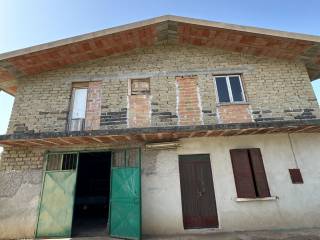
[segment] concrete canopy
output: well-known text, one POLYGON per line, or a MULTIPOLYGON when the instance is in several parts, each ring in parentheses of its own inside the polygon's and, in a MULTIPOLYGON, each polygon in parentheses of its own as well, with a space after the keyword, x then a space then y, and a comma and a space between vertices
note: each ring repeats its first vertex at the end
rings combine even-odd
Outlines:
POLYGON ((37 133, 31 132, 6 135, 0 135, 0 146, 36 147, 46 147, 50 146, 59 147, 74 145, 89 144, 124 144, 130 142, 142 143, 145 142, 154 142, 175 141, 181 138, 203 137, 228 136, 250 135, 261 134, 292 133, 320 133, 320 119, 313 119, 311 120, 274 121, 268 122, 260 122, 242 123, 188 126, 149 127, 145 128, 115 129, 86 131, 62 132, 43 132, 37 133))
POLYGON ((26 75, 30 75, 65 67, 65 66, 129 51, 138 48, 148 47, 160 42, 167 42, 179 44, 190 44, 200 46, 219 48, 232 51, 267 57, 284 59, 292 61, 302 61, 307 68, 311 81, 320 77, 320 36, 309 35, 235 25, 168 15, 163 16, 108 29, 27 48, 6 53, 0 54, 0 88, 8 93, 15 95, 17 87, 17 79, 26 75))

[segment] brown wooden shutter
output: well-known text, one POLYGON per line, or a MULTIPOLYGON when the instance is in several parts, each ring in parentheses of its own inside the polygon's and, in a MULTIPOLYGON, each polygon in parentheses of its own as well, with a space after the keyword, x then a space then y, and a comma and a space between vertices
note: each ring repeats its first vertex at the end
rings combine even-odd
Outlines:
POLYGON ((251 162, 256 188, 257 193, 257 197, 270 197, 270 193, 267 180, 265 171, 263 161, 260 150, 259 148, 248 149, 251 162))
POLYGON ((231 149, 230 152, 233 170, 236 188, 237 192, 237 196, 240 198, 256 198, 256 195, 252 173, 247 149, 231 149))

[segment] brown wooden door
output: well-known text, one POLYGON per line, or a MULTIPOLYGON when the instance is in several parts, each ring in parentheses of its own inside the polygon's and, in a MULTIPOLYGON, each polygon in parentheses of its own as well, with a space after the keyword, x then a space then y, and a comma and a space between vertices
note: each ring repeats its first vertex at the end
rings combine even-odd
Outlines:
POLYGON ((182 200, 183 222, 185 229, 200 228, 213 228, 218 227, 218 219, 215 198, 210 159, 208 154, 197 154, 193 155, 179 155, 179 165, 180 175, 181 195, 182 200))

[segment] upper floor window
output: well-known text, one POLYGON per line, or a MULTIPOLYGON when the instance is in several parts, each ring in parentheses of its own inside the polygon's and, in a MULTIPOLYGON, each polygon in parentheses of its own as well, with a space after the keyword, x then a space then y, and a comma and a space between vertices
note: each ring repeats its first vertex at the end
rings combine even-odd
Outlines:
POLYGON ((133 95, 146 95, 150 94, 150 79, 148 78, 144 78, 146 79, 131 79, 130 86, 131 90, 130 94, 133 95))
POLYGON ((215 80, 216 90, 218 98, 218 102, 221 103, 228 103, 245 102, 245 97, 241 80, 240 75, 229 75, 225 76, 214 76, 215 80))
POLYGON ((86 110, 87 106, 87 102, 88 84, 86 83, 75 83, 74 85, 73 83, 72 95, 72 99, 70 111, 69 126, 69 130, 72 131, 80 131, 84 129, 85 125, 86 110))

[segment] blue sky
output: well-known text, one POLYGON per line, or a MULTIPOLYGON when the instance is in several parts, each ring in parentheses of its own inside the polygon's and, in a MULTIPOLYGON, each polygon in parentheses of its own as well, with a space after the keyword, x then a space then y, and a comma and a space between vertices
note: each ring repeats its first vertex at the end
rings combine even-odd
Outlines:
MULTIPOLYGON (((0 53, 14 50, 81 34, 99 30, 135 21, 167 14, 177 15, 251 26, 261 27, 309 34, 320 35, 319 18, 320 0, 291 1, 287 0, 271 0, 265 1, 247 0, 199 0, 195 1, 181 0, 134 1, 82 0, 24 0, 0 0, 0 53)), ((5 134, 14 98, 2 92, 0 96, 0 134, 5 134)), ((320 99, 320 80, 312 82, 319 101, 320 99)))

